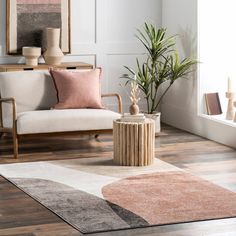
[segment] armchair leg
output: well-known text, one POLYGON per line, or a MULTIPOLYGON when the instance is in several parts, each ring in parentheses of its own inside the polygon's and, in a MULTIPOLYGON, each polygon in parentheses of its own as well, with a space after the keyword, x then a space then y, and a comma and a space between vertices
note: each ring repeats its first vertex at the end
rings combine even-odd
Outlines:
POLYGON ((14 158, 16 158, 17 160, 18 156, 18 138, 16 132, 13 132, 13 142, 14 154, 14 158))

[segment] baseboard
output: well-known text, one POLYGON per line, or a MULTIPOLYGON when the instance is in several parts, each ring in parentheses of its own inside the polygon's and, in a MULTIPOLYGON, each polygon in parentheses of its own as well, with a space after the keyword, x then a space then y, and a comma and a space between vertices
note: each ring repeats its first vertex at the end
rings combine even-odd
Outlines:
POLYGON ((175 127, 189 132, 209 139, 223 144, 231 147, 236 148, 236 142, 235 144, 236 136, 236 128, 223 123, 218 122, 215 120, 206 119, 205 117, 202 117, 197 114, 197 111, 189 111, 183 108, 176 107, 169 104, 169 105, 165 104, 165 106, 162 106, 162 122, 170 125, 175 127))

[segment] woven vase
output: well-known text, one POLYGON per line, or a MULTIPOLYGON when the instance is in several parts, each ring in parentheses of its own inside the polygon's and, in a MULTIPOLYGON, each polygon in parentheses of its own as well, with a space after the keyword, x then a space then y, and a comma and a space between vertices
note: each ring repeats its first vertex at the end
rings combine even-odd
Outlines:
POLYGON ((64 55, 59 45, 60 43, 60 29, 58 28, 48 28, 46 29, 47 43, 47 49, 43 56, 44 56, 45 62, 46 64, 51 65, 60 65, 64 55))

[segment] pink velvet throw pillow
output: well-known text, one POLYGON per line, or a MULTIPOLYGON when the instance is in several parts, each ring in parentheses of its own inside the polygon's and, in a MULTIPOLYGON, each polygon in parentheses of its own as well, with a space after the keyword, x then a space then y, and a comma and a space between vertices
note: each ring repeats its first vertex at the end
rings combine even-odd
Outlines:
POLYGON ((84 108, 103 108, 101 101, 100 81, 101 69, 97 68, 93 70, 85 71, 73 71, 54 69, 50 68, 49 71, 54 81, 55 86, 57 91, 58 103, 53 107, 56 109, 63 109, 84 108))

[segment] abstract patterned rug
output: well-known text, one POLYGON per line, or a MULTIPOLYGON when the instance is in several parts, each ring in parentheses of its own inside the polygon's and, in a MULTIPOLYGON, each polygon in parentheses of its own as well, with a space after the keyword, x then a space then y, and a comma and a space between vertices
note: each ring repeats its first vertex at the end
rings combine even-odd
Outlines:
POLYGON ((192 175, 160 160, 156 159, 154 165, 147 167, 125 167, 114 165, 112 159, 104 158, 89 158, 85 159, 11 164, 0 165, 0 174, 6 178, 63 219, 77 229, 83 233, 90 233, 123 229, 178 223, 232 217, 236 216, 236 193, 230 191, 207 181, 192 175))

